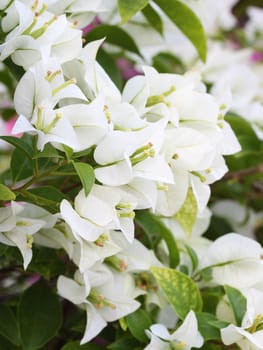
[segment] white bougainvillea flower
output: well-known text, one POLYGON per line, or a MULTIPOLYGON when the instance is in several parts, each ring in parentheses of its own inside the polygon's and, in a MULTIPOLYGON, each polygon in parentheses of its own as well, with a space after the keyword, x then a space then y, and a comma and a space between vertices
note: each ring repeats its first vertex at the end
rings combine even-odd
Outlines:
POLYGON ((107 326, 107 322, 111 322, 119 319, 136 310, 140 305, 134 298, 135 287, 131 276, 122 272, 121 274, 116 274, 110 273, 102 279, 100 274, 96 279, 93 273, 89 270, 89 275, 81 274, 77 272, 74 276, 75 280, 62 276, 58 278, 57 286, 59 295, 77 305, 86 311, 87 315, 87 321, 85 331, 80 344, 83 344, 89 341, 97 335, 101 330, 107 326))
POLYGON ((26 132, 38 135, 38 148, 42 150, 45 144, 49 142, 53 142, 59 148, 61 144, 66 145, 74 150, 78 150, 82 147, 80 144, 82 140, 78 137, 74 128, 68 115, 70 111, 65 108, 61 110, 56 107, 59 102, 69 98, 72 100, 76 99, 81 100, 87 100, 75 83, 73 79, 65 81, 62 72, 61 67, 55 59, 51 59, 46 62, 39 62, 28 70, 23 76, 19 82, 16 89, 14 98, 15 108, 20 115, 13 129, 13 133, 26 132), (27 90, 27 94, 23 93, 27 90), (63 115, 64 111, 66 115, 63 115))
POLYGON ((102 183, 113 186, 118 186, 127 184, 137 177, 140 178, 168 183, 173 183, 173 177, 169 166, 163 156, 159 152, 162 144, 164 129, 167 121, 161 120, 158 122, 149 124, 144 128, 137 131, 112 131, 99 143, 94 152, 94 158, 98 164, 103 166, 95 169, 95 176, 102 183))
POLYGON ((69 19, 76 24, 78 28, 82 28, 86 26, 93 20, 95 16, 101 13, 107 13, 110 9, 107 1, 103 0, 88 1, 82 0, 53 0, 48 7, 49 11, 57 15, 65 13, 67 14, 69 19))
POLYGON ((221 329, 221 336, 222 340, 225 345, 230 345, 235 343, 243 350, 251 349, 252 350, 263 350, 263 332, 262 328, 263 320, 263 292, 253 288, 241 291, 246 298, 247 304, 247 310, 242 320, 241 326, 239 327, 233 324, 231 324, 225 328, 221 329))
POLYGON ((15 64, 22 66, 25 70, 42 58, 46 58, 50 56, 56 56, 58 60, 62 63, 75 57, 81 49, 82 45, 81 36, 81 31, 77 29, 73 28, 72 24, 67 20, 65 15, 57 16, 47 11, 47 5, 42 2, 31 2, 27 4, 20 1, 16 0, 6 9, 6 15, 2 24, 3 31, 8 32, 4 42, 0 47, 0 58, 4 60, 11 55, 11 57, 15 64))
POLYGON ((202 346, 204 341, 203 338, 198 330, 197 320, 194 312, 190 311, 185 318, 183 323, 173 333, 169 333, 166 327, 161 324, 156 324, 151 326, 149 331, 147 330, 146 332, 149 338, 151 338, 150 344, 145 347, 144 350, 156 350, 177 349, 189 350, 194 347, 199 348, 202 346))
POLYGON ((245 206, 233 200, 227 199, 229 200, 219 200, 212 205, 211 208, 212 212, 217 216, 221 217, 227 220, 230 224, 234 231, 251 238, 255 238, 254 233, 257 226, 263 219, 263 216, 261 212, 258 213, 253 211, 252 209, 245 206))
POLYGON ((200 269, 212 267, 212 282, 223 285, 228 284, 236 288, 247 288, 257 283, 262 280, 263 266, 261 258, 262 254, 262 248, 259 243, 251 239, 235 233, 229 233, 215 240, 209 247, 200 263, 200 269))
POLYGON ((95 184, 86 198, 83 190, 81 190, 74 200, 74 210, 67 200, 62 201, 60 209, 63 219, 68 223, 72 230, 74 235, 79 236, 88 241, 93 242, 110 229, 120 230, 129 242, 132 242, 134 238, 134 224, 133 220, 135 215, 134 210, 136 207, 136 201, 133 196, 117 188, 112 188, 95 184))
POLYGON ((24 269, 26 269, 32 258, 32 253, 33 235, 37 233, 42 228, 50 228, 55 224, 56 218, 45 210, 32 204, 25 203, 21 204, 17 204, 16 202, 12 202, 10 207, 1 208, 0 221, 0 242, 10 246, 16 246, 20 251, 22 255, 24 269))
POLYGON ((78 85, 84 93, 89 100, 93 100, 96 96, 101 95, 105 98, 105 102, 106 106, 109 106, 117 104, 121 102, 121 93, 112 81, 106 72, 96 60, 97 52, 100 46, 103 42, 103 40, 97 40, 87 44, 81 51, 79 55, 69 62, 65 63, 63 66, 63 71, 65 75, 70 79, 73 75, 76 80, 78 85))

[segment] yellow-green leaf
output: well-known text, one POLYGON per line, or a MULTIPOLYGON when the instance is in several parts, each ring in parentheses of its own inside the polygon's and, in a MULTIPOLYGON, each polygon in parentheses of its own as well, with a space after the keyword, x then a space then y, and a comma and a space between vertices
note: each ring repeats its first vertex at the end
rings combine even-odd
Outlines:
POLYGON ((192 310, 195 312, 200 312, 202 309, 202 300, 199 288, 192 279, 183 273, 179 271, 170 268, 156 267, 151 267, 151 271, 156 279, 159 285, 165 294, 170 304, 174 309, 180 319, 184 319, 190 310, 192 310))
POLYGON ((143 9, 148 4, 149 0, 118 0, 118 7, 119 11, 122 21, 122 23, 125 23, 139 11, 143 9))
POLYGON ((13 192, 6 186, 2 184, 0 184, 0 200, 5 201, 15 200, 16 196, 14 192, 13 192))
POLYGON ((195 223, 198 211, 197 204, 195 197, 193 193, 192 188, 189 188, 184 204, 176 214, 175 217, 187 235, 191 235, 193 227, 195 223))

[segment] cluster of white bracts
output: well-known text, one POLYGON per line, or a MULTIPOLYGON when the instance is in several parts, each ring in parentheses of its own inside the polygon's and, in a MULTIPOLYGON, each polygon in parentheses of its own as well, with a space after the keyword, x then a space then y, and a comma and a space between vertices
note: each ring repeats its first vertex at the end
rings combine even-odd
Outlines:
MULTIPOLYGON (((109 322, 117 320, 137 309, 141 305, 134 299, 141 294, 147 294, 149 302, 165 305, 162 298, 156 291, 149 274, 140 275, 154 265, 161 265, 153 253, 134 238, 134 218, 136 210, 149 209, 164 218, 176 237, 193 245, 200 258, 199 270, 215 264, 212 283, 220 284, 231 283, 233 276, 237 278, 236 287, 249 287, 260 281, 263 268, 260 261, 261 248, 254 242, 236 235, 227 236, 213 243, 201 238, 209 218, 206 206, 210 196, 209 185, 223 176, 227 170, 223 156, 235 153, 241 149, 230 127, 223 119, 227 109, 221 96, 219 101, 206 91, 199 74, 193 71, 184 75, 160 74, 150 66, 143 67, 143 74, 129 80, 121 93, 96 60, 96 53, 102 41, 91 42, 82 48, 81 31, 75 28, 68 18, 87 23, 96 13, 105 11, 113 4, 102 1, 15 1, 6 4, 6 15, 2 21, 2 30, 8 33, 5 41, 0 47, 0 59, 4 60, 10 56, 14 63, 23 67, 26 71, 17 86, 14 98, 15 107, 19 116, 12 132, 38 135, 37 147, 41 151, 48 142, 61 151, 70 148, 73 153, 93 147, 94 153, 96 183, 86 197, 83 189, 77 194, 73 204, 66 200, 61 201, 60 213, 52 215, 43 209, 30 204, 14 203, 9 207, 0 208, 0 241, 5 244, 17 246, 22 254, 25 268, 30 264, 33 243, 58 249, 63 248, 78 268, 73 280, 61 275, 58 280, 58 293, 87 311, 87 324, 82 343, 87 342, 99 333, 109 322), (193 232, 195 237, 187 237, 174 217, 186 201, 190 191, 197 208, 197 218, 193 232), (238 256, 233 256, 235 244, 241 244, 238 256), (241 283, 238 275, 246 265, 245 276, 241 283), (225 240, 229 240, 226 251, 222 252, 225 240)), ((188 342, 188 347, 200 347, 203 341, 198 331, 195 315, 191 311, 182 326, 171 336, 162 327, 156 326, 148 333, 152 342, 146 349, 162 349, 162 342, 158 337, 173 342, 188 342)))

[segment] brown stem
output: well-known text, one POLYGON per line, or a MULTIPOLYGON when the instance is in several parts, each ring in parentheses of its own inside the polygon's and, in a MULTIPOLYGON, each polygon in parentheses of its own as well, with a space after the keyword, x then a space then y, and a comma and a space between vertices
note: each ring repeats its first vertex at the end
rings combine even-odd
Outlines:
POLYGON ((227 173, 222 179, 222 181, 227 181, 232 179, 238 181, 242 180, 244 177, 258 173, 263 173, 263 163, 261 164, 258 165, 258 166, 240 170, 227 173))

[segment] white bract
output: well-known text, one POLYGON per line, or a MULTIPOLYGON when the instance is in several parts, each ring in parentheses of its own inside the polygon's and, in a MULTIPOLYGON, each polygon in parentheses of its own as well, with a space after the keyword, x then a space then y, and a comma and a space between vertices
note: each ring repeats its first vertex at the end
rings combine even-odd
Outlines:
POLYGON ((81 344, 88 342, 93 338, 110 322, 117 320, 136 310, 141 305, 133 299, 136 295, 135 286, 131 277, 129 274, 121 273, 114 273, 107 269, 105 265, 97 268, 97 271, 91 269, 87 274, 81 274, 77 271, 74 276, 74 280, 64 276, 60 276, 58 279, 57 286, 59 295, 77 305, 86 311, 87 315, 87 319, 86 328, 82 339, 81 344))
POLYGON ((200 268, 203 269, 212 268, 212 282, 222 285, 227 284, 237 288, 247 288, 252 286, 262 280, 263 266, 261 258, 262 254, 262 248, 259 243, 249 238, 233 233, 229 233, 217 239, 209 246, 200 263, 200 268))
POLYGON ((197 320, 194 312, 190 311, 185 318, 183 323, 174 332, 170 334, 166 327, 161 324, 155 324, 150 327, 150 332, 148 329, 146 332, 149 338, 151 338, 150 344, 145 347, 144 350, 165 350, 170 349, 181 350, 189 350, 194 347, 199 348, 202 346, 204 341, 198 329, 197 320))
POLYGON ((233 324, 231 324, 225 328, 221 329, 221 334, 222 340, 225 345, 230 345, 235 343, 239 346, 241 350, 263 350, 263 332, 262 328, 263 320, 263 292, 256 289, 252 288, 242 292, 246 298, 247 304, 247 308, 246 312, 243 317, 241 326, 237 326, 233 324))
POLYGON ((22 255, 24 269, 26 269, 32 258, 32 247, 34 239, 33 235, 43 228, 51 228, 56 223, 56 217, 52 215, 45 210, 32 204, 25 203, 21 204, 14 202, 12 202, 10 207, 0 208, 0 242, 9 246, 16 246, 20 251, 22 255))
POLYGON ((81 35, 81 31, 73 27, 71 22, 68 22, 65 15, 57 16, 47 11, 47 5, 41 1, 35 1, 25 2, 16 0, 5 10, 6 14, 1 24, 3 31, 8 33, 6 36, 5 41, 0 47, 0 59, 3 60, 10 56, 15 64, 19 65, 26 69, 43 58, 47 58, 50 56, 54 56, 62 63, 67 61, 76 56, 81 49, 82 44, 81 35))

